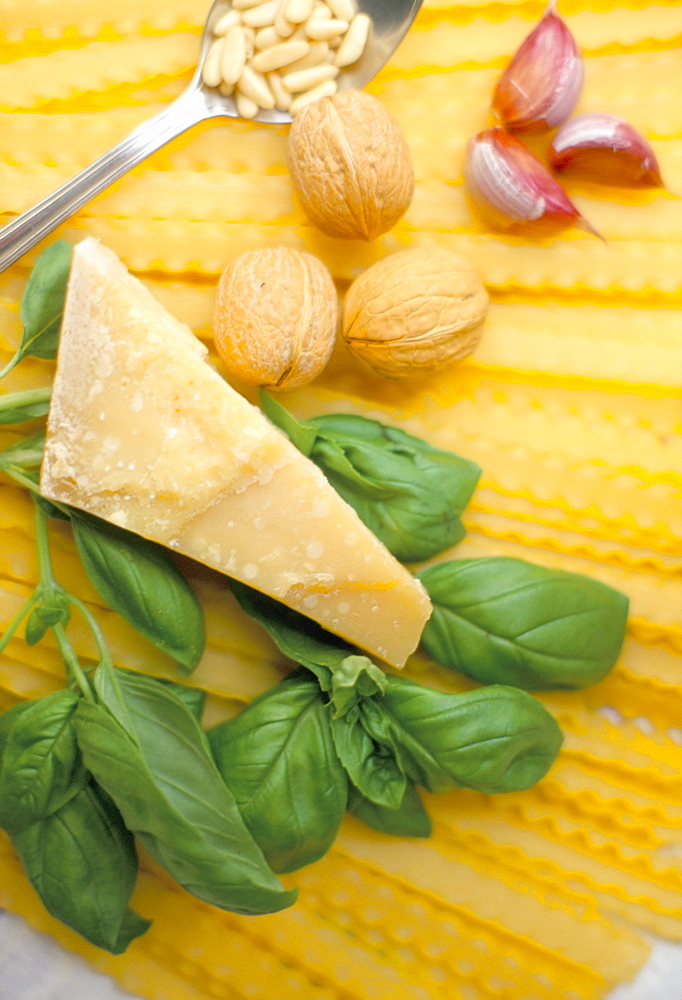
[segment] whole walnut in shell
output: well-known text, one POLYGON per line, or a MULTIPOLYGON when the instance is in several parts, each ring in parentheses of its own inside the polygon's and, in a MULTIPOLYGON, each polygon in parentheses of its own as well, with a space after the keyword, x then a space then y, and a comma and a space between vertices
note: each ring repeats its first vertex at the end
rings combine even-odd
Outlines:
POLYGON ((323 263, 312 254, 285 247, 248 251, 226 266, 219 280, 214 304, 213 329, 216 350, 227 372, 247 383, 275 390, 294 389, 314 379, 325 368, 334 347, 338 325, 338 297, 332 277, 323 263))
POLYGON ((377 99, 361 91, 343 90, 304 106, 295 117, 290 129, 288 142, 289 164, 295 189, 310 220, 326 234, 337 237, 359 238, 369 241, 390 230, 407 211, 414 193, 414 174, 409 148, 398 124, 377 99))
POLYGON ((488 297, 480 276, 470 263, 447 250, 414 248, 392 254, 372 265, 351 285, 344 304, 342 326, 342 335, 350 351, 382 376, 398 379, 429 375, 470 354, 479 342, 488 306, 488 297))

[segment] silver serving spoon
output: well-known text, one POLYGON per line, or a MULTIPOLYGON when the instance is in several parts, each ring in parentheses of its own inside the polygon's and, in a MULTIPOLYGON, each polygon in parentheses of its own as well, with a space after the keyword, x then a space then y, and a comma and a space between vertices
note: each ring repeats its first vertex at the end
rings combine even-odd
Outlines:
MULTIPOLYGON (((0 230, 0 272, 5 270, 58 226, 127 172, 161 147, 199 122, 216 117, 239 117, 233 98, 224 96, 217 89, 206 86, 202 79, 202 68, 213 38, 213 28, 230 6, 229 0, 214 0, 203 29, 197 68, 186 90, 158 114, 135 129, 130 135, 53 193, 0 230)), ((358 0, 358 10, 368 14, 372 20, 371 34, 365 51, 357 63, 342 72, 338 78, 339 88, 360 89, 375 76, 393 53, 413 22, 423 0, 358 0)), ((254 120, 269 123, 287 123, 292 120, 289 113, 274 110, 260 112, 254 120)))

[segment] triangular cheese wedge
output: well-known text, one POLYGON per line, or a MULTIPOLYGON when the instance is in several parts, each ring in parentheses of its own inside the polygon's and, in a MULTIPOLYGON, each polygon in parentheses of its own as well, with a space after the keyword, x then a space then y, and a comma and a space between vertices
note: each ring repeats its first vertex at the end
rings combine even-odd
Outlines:
POLYGON ((361 522, 317 468, 207 363, 207 350, 188 328, 172 317, 109 249, 89 238, 75 246, 64 315, 40 487, 45 497, 75 506, 167 546, 266 593, 390 664, 401 666, 416 647, 432 606, 422 587, 361 522))

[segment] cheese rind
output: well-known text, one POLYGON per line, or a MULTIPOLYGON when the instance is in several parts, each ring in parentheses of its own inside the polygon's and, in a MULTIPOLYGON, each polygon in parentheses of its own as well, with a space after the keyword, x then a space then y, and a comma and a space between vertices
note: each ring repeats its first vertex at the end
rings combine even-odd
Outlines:
POLYGON ((87 511, 198 560, 269 595, 395 666, 401 666, 416 647, 432 606, 423 588, 362 523, 353 509, 338 496, 319 469, 302 455, 265 416, 224 381, 207 360, 207 350, 188 328, 173 318, 110 250, 89 237, 75 247, 65 307, 41 479, 42 495, 87 511))

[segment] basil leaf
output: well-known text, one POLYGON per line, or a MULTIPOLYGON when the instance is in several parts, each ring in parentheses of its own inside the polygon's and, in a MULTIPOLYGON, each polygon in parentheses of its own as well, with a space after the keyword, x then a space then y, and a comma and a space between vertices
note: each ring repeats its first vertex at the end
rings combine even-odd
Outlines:
POLYGON ((44 416, 49 410, 51 391, 49 387, 35 389, 6 394, 0 397, 0 424, 4 425, 22 422, 44 416))
POLYGON ((318 435, 316 430, 297 420, 278 402, 270 395, 261 389, 259 395, 261 406, 265 414, 272 423, 285 433, 298 450, 309 458, 318 435))
POLYGON ((391 749, 380 743, 375 743, 364 725, 363 710, 367 703, 363 702, 355 711, 342 716, 333 716, 330 721, 332 735, 337 754, 346 771, 351 782, 362 795, 373 803, 391 809, 397 809, 403 800, 407 784, 406 776, 398 765, 391 749))
POLYGON ((406 562, 424 561, 455 545, 465 534, 460 515, 468 503, 482 471, 475 463, 434 447, 427 442, 400 429, 362 416, 341 414, 324 415, 300 423, 262 392, 261 399, 265 412, 323 472, 333 487, 396 558, 406 562))
POLYGON ((416 837, 425 838, 430 836, 432 831, 431 821, 415 786, 408 782, 405 788, 405 793, 399 806, 393 809, 377 804, 366 798, 352 785, 349 789, 348 811, 358 819, 376 831, 398 837, 416 837))
POLYGON ((363 655, 349 655, 344 658, 333 673, 330 700, 336 716, 345 715, 365 698, 369 698, 385 690, 387 682, 385 673, 379 668, 367 657, 363 655))
POLYGON ((482 683, 512 684, 526 689, 581 688, 601 681, 616 663, 624 641, 629 602, 623 594, 587 576, 559 570, 552 570, 506 556, 444 562, 425 569, 419 576, 434 603, 434 611, 423 632, 422 645, 435 660, 482 683))
POLYGON ((323 691, 332 692, 332 674, 340 668, 346 658, 357 653, 356 649, 342 639, 326 631, 316 623, 272 598, 234 580, 230 580, 230 588, 243 611, 264 627, 283 654, 315 674, 323 691))
MULTIPOLYGON (((173 681, 169 679, 153 676, 154 682, 166 688, 183 703, 197 722, 201 722, 206 699, 206 691, 173 681)), ((125 673, 132 674, 133 677, 139 676, 139 672, 126 670, 118 666, 117 674, 125 673)))
POLYGON ((28 645, 34 645, 42 639, 48 630, 58 624, 67 625, 70 618, 70 598, 56 585, 55 587, 38 587, 39 602, 30 612, 25 625, 25 639, 28 645))
POLYGON ((321 858, 333 843, 345 811, 347 798, 347 778, 335 751, 329 723, 329 707, 324 703, 317 681, 308 675, 298 674, 284 680, 256 699, 236 717, 209 730, 208 739, 219 771, 236 800, 245 823, 275 872, 290 872, 321 858))
POLYGON ((522 790, 535 784, 543 777, 555 759, 562 743, 562 734, 556 722, 539 701, 518 688, 493 685, 460 694, 449 694, 430 689, 400 677, 390 677, 388 689, 381 699, 382 712, 391 725, 393 743, 399 764, 410 780, 432 792, 438 792, 455 787, 466 787, 489 793, 522 790))
POLYGON ((81 702, 76 713, 77 734, 85 765, 115 802, 128 829, 135 833, 150 853, 186 890, 213 905, 244 914, 265 913, 285 908, 295 900, 296 891, 286 892, 272 873, 242 819, 234 799, 224 783, 211 756, 207 740, 194 716, 172 690, 149 677, 99 667, 93 676, 99 704, 81 702))
POLYGON ((80 697, 75 691, 65 689, 32 701, 15 706, 3 714, 1 731, 2 755, 0 766, 0 826, 10 833, 18 832, 58 810, 85 786, 87 778, 78 750, 73 719, 80 697))
POLYGON ((131 941, 143 933, 151 925, 127 907, 137 876, 137 860, 133 839, 112 804, 91 781, 55 812, 11 837, 27 875, 49 913, 97 946, 115 954, 123 953, 131 941))
POLYGON ((104 601, 156 646, 174 658, 189 673, 195 668, 203 653, 205 642, 203 611, 196 596, 168 553, 163 547, 98 518, 73 510, 71 519, 78 552, 89 579, 104 601))
POLYGON ((48 360, 56 357, 73 247, 63 240, 58 240, 46 249, 37 260, 23 294, 21 304, 21 316, 23 327, 22 340, 16 353, 8 365, 0 374, 0 378, 7 374, 23 357, 30 356, 48 360))

